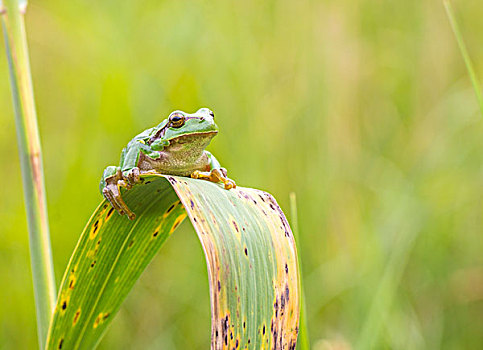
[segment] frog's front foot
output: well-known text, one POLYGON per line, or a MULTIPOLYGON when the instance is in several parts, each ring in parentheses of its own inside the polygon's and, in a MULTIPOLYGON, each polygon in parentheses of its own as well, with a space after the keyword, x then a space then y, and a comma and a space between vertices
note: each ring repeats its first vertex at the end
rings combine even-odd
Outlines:
POLYGON ((138 167, 135 167, 131 169, 123 172, 122 174, 122 178, 125 182, 126 184, 128 189, 129 189, 136 184, 140 183, 141 182, 140 175, 140 171, 138 167))
MULTIPOLYGON (((114 209, 121 215, 126 214, 130 220, 134 220, 136 216, 129 208, 126 204, 122 198, 120 190, 121 186, 122 187, 129 189, 133 186, 131 184, 136 176, 135 172, 132 176, 124 176, 119 167, 114 174, 105 178, 105 185, 102 189, 102 193, 106 199, 110 202, 114 209)), ((136 174, 139 180, 139 173, 136 174)))
POLYGON ((221 182, 224 184, 224 188, 228 190, 229 189, 236 188, 236 183, 231 179, 227 177, 227 171, 223 167, 219 169, 213 169, 209 172, 194 171, 191 175, 192 178, 198 179, 202 179, 217 183, 221 182))

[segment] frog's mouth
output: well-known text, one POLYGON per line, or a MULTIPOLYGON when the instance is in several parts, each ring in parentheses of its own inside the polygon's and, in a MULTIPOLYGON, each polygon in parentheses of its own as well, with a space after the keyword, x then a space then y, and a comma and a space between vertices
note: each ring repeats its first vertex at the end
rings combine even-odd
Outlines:
POLYGON ((187 134, 178 136, 169 140, 170 144, 170 145, 177 144, 195 143, 204 140, 213 138, 218 132, 219 131, 214 130, 213 131, 201 132, 187 134))

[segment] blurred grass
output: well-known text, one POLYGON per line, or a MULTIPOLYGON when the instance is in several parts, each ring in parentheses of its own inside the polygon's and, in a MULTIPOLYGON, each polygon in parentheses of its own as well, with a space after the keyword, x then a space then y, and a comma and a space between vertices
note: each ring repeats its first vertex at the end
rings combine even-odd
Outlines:
POLYGON ((464 40, 460 31, 457 19, 455 17, 451 4, 450 0, 444 0, 444 4, 447 15, 454 34, 467 69, 468 70, 468 74, 472 82, 476 97, 478 101, 481 112, 483 116, 483 97, 481 91, 481 85, 477 76, 474 70, 472 61, 468 53, 464 40))
MULTIPOLYGON (((409 349, 474 349, 482 347, 481 318, 483 311, 483 136, 483 128, 472 86, 440 1, 242 1, 106 1, 94 3, 81 1, 33 0, 26 18, 43 149, 54 258, 58 281, 88 216, 101 199, 96 188, 104 166, 117 163, 122 147, 138 132, 157 123, 175 108, 192 111, 204 105, 214 109, 221 132, 210 147, 239 184, 269 190, 289 213, 288 192, 297 192, 300 235, 310 333, 313 349, 355 348, 361 344, 372 344, 374 348, 409 349)), ((114 322, 100 349, 134 349, 207 349, 209 342, 209 297, 204 258, 193 231, 187 224, 152 263, 114 322)), ((34 306, 29 264, 27 235, 6 60, 0 59, 0 156, 4 185, 0 187, 0 277, 2 282, 0 312, 0 349, 31 349, 36 343, 34 306)), ((477 75, 483 77, 483 2, 452 1, 477 75)))

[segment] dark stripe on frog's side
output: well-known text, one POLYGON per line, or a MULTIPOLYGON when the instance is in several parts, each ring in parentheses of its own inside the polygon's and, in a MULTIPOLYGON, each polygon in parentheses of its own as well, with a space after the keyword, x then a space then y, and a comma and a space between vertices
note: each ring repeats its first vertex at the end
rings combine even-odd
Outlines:
MULTIPOLYGON (((171 127, 169 122, 164 125, 164 126, 148 139, 147 137, 145 140, 148 145, 150 145, 156 140, 164 137, 165 134, 167 129, 171 127)), ((201 120, 203 118, 191 116, 186 116, 185 119, 185 121, 193 119, 197 119, 201 120)), ((217 133, 216 131, 215 135, 217 133)))

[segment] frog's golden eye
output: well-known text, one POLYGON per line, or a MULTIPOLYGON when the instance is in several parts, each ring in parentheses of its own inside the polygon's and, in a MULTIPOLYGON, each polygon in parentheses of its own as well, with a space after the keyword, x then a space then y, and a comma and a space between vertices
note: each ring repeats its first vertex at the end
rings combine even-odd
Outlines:
POLYGON ((179 113, 174 113, 170 115, 169 119, 170 123, 170 127, 177 128, 178 128, 184 125, 185 121, 185 117, 183 114, 179 113))

